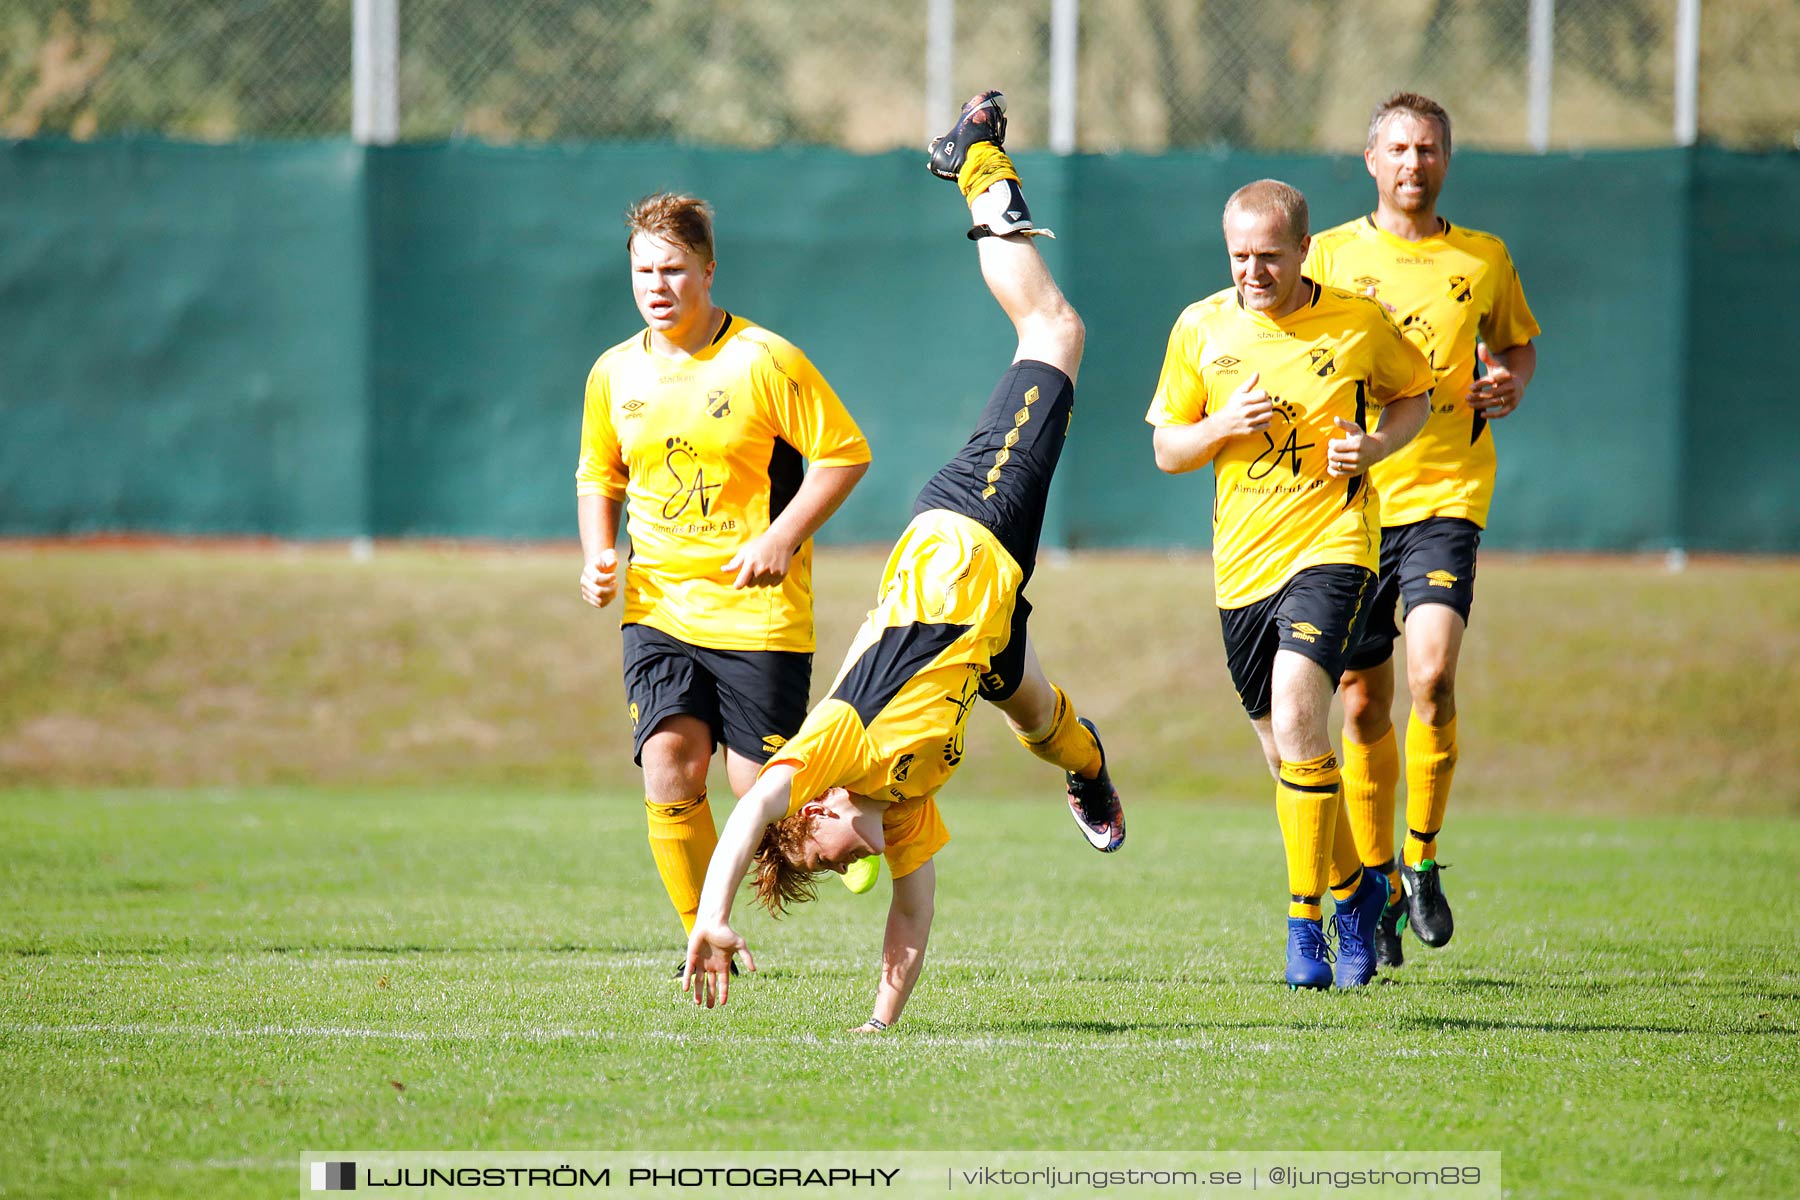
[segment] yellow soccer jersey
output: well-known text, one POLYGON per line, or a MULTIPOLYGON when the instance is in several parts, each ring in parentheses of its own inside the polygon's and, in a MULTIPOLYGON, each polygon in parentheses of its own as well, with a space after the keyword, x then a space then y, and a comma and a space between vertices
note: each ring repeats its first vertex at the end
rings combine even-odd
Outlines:
POLYGON ((1156 427, 1195 424, 1223 403, 1255 371, 1275 410, 1266 431, 1229 440, 1214 457, 1213 553, 1218 607, 1238 608, 1271 595, 1301 569, 1326 564, 1352 564, 1378 570, 1380 505, 1364 478, 1332 478, 1327 471, 1327 441, 1342 435, 1333 422, 1340 417, 1373 428, 1377 410, 1390 401, 1428 391, 1432 383, 1428 363, 1373 300, 1302 279, 1312 299, 1279 320, 1243 308, 1230 288, 1187 307, 1174 327, 1157 389, 1146 419, 1156 427))
POLYGON ((1378 464, 1369 474, 1381 497, 1384 525, 1408 524, 1433 516, 1462 517, 1485 527, 1493 493, 1496 464, 1493 432, 1465 401, 1477 365, 1476 334, 1493 349, 1508 349, 1536 337, 1540 330, 1526 302, 1516 270, 1503 242, 1490 234, 1444 225, 1441 234, 1414 243, 1388 233, 1366 216, 1315 236, 1305 266, 1308 277, 1361 294, 1374 287, 1376 296, 1396 310, 1395 320, 1429 358, 1436 380, 1431 414, 1421 433, 1400 452, 1378 464))
POLYGON ((913 519, 890 555, 876 605, 857 634, 828 696, 769 762, 795 768, 790 812, 837 786, 891 805, 884 818, 890 874, 897 879, 918 868, 949 840, 933 799, 963 759, 966 718, 977 698, 981 674, 1007 642, 1023 572, 988 529, 960 514, 932 509, 913 519))
POLYGON ((703 352, 689 359, 666 357, 652 349, 647 330, 603 353, 588 376, 576 492, 624 500, 632 553, 625 577, 623 624, 643 623, 688 643, 723 650, 813 651, 810 540, 798 549, 786 578, 778 587, 736 589, 724 566, 743 543, 765 532, 799 488, 807 459, 815 466, 853 465, 870 461, 868 443, 834 392, 802 352, 784 339, 736 315, 727 313, 719 334, 703 352))

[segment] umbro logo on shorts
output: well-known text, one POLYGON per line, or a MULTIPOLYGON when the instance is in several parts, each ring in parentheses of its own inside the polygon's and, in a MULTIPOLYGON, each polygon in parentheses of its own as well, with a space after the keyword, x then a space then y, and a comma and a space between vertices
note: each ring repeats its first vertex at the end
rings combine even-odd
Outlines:
POLYGON ((1310 643, 1316 642, 1322 631, 1315 626, 1307 622, 1294 622, 1289 629, 1293 636, 1310 643))
POLYGON ((762 746, 764 750, 772 754, 782 748, 787 742, 787 738, 774 734, 764 736, 762 740, 762 746))
POLYGON ((1439 568, 1428 573, 1426 577, 1431 586, 1437 587, 1450 588, 1458 581, 1458 576, 1439 568))

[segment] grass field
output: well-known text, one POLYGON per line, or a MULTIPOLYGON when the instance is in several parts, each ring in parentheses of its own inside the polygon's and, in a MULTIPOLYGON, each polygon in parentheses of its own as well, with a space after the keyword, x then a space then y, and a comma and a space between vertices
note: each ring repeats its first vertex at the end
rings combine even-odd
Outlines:
MULTIPOLYGON (((1800 1176, 1800 973, 1788 897, 1799 869, 1800 570, 1783 563, 1703 564, 1678 576, 1639 562, 1488 560, 1463 679, 1466 751, 1444 846, 1458 940, 1360 995, 1294 995, 1279 984, 1283 876, 1267 784, 1226 684, 1200 561, 1089 557, 1044 569, 1032 588, 1048 665, 1103 722, 1131 817, 1131 841, 1119 857, 1093 855, 1061 813, 1055 774, 1005 743, 993 713, 972 722, 970 759, 944 803, 956 839, 941 857, 939 914, 927 974, 901 1026, 878 1040, 841 1032, 868 1012, 887 887, 859 899, 835 889, 787 922, 745 921, 763 970, 716 1013, 683 1006, 668 979, 678 942, 650 868, 619 715, 616 632, 577 607, 568 555, 381 553, 369 564, 321 553, 0 551, 0 937, 0 1195, 286 1195, 302 1149, 902 1148, 1498 1149, 1512 1195, 1791 1195, 1800 1176)), ((821 579, 821 675, 827 677, 879 569, 874 556, 838 554, 821 579)))

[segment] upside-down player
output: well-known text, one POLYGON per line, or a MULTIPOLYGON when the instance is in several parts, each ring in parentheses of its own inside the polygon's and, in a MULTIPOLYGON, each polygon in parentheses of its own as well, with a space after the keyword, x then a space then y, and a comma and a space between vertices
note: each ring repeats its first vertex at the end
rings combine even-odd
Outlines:
POLYGON ((1375 589, 1380 533, 1379 505, 1363 474, 1413 436, 1425 420, 1430 367, 1374 300, 1304 278, 1301 268, 1309 238, 1306 200, 1296 189, 1273 179, 1239 188, 1224 208, 1223 226, 1234 286, 1187 307, 1175 325, 1148 419, 1154 426, 1156 464, 1171 474, 1213 464, 1215 586, 1231 677, 1277 781, 1276 798, 1290 885, 1286 979, 1293 987, 1324 988, 1333 982, 1320 904, 1328 885, 1334 896, 1338 986, 1366 985, 1375 975, 1375 929, 1388 892, 1385 878, 1362 868, 1343 807, 1328 725, 1331 696, 1375 589))
POLYGON ((1033 570, 1049 487, 1068 430, 1085 331, 1030 240, 1036 232, 1003 144, 1006 118, 1000 93, 986 91, 968 102, 952 132, 932 142, 931 171, 957 182, 969 204, 983 277, 1018 333, 1017 349, 965 447, 922 488, 911 522, 889 556, 876 604, 855 638, 831 691, 770 761, 729 817, 709 868, 683 980, 699 1004, 728 999, 728 967, 737 951, 754 967, 743 939, 728 925, 735 892, 755 861, 757 898, 777 915, 790 903, 811 898, 813 877, 883 853, 894 881, 877 996, 864 1031, 880 1031, 897 1021, 921 973, 933 913, 934 855, 949 839, 934 798, 961 761, 967 713, 979 697, 998 705, 1030 751, 1065 770, 1071 809, 1091 845, 1115 851, 1125 838, 1123 815, 1092 723, 1078 718, 1066 695, 1045 678, 1026 636, 1029 607, 1021 593, 1033 570))
POLYGON ((1435 399, 1424 429, 1407 447, 1369 472, 1380 495, 1382 528, 1379 581, 1364 634, 1352 651, 1342 683, 1345 714, 1343 783, 1348 814, 1364 865, 1389 876, 1391 901, 1379 925, 1376 948, 1381 965, 1402 965, 1401 918, 1428 947, 1443 947, 1453 935, 1453 915, 1443 892, 1437 850, 1458 752, 1455 673, 1472 601, 1478 547, 1494 488, 1496 459, 1492 421, 1514 412, 1536 368, 1536 325, 1506 246, 1491 234, 1452 226, 1434 210, 1452 152, 1450 118, 1434 100, 1401 92, 1381 102, 1371 119, 1364 161, 1379 190, 1376 212, 1322 233, 1314 239, 1306 271, 1323 283, 1375 295, 1394 311, 1404 333, 1426 352, 1435 374, 1435 399), (1405 602, 1406 669, 1413 704, 1406 737, 1407 835, 1397 871, 1394 854, 1395 797, 1400 771, 1392 719, 1396 599, 1405 602))

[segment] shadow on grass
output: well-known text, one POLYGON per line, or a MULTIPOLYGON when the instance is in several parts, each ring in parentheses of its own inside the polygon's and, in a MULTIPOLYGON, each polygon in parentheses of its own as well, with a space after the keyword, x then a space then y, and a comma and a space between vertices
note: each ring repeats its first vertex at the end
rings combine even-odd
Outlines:
POLYGON ((1396 1023, 1413 1029, 1435 1031, 1496 1032, 1564 1034, 1577 1033, 1634 1033, 1682 1036, 1778 1036, 1789 1039, 1794 1033, 1793 1027, 1771 1023, 1753 1025, 1740 1022, 1726 1025, 1703 1023, 1690 1024, 1662 1023, 1600 1022, 1573 1020, 1492 1019, 1442 1016, 1438 1017, 1406 1016, 1397 1019, 1396 1023))

